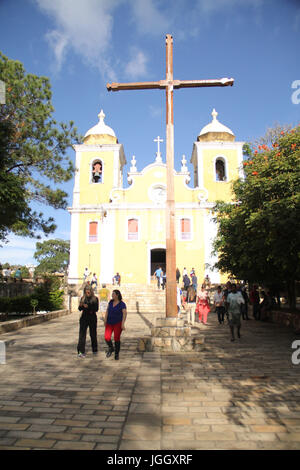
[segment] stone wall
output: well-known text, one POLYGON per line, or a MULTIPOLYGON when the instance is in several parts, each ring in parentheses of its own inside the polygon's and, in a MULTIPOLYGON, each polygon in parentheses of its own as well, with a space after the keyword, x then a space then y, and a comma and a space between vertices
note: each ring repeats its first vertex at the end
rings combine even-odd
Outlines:
POLYGON ((295 332, 300 333, 300 312, 298 313, 290 313, 282 311, 268 311, 270 312, 265 312, 264 317, 265 320, 288 327, 292 327, 295 332))
POLYGON ((34 283, 32 282, 24 282, 16 281, 18 282, 13 282, 1 283, 0 286, 0 297, 16 297, 30 295, 32 292, 34 288, 34 283))

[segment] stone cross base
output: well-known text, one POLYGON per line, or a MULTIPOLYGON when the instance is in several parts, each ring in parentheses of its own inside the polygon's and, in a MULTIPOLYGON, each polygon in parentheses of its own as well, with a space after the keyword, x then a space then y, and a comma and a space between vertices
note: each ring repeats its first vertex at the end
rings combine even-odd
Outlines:
POLYGON ((192 335, 190 326, 185 326, 184 320, 176 318, 158 318, 154 327, 151 328, 151 336, 144 337, 139 339, 138 349, 140 352, 151 351, 163 351, 179 352, 190 351, 201 351, 204 343, 204 334, 192 335))

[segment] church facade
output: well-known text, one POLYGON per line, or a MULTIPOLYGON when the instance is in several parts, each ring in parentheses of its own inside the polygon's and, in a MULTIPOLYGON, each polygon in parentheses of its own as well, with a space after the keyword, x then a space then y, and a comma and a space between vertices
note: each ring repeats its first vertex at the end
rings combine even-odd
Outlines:
MULTIPOLYGON (((118 143, 115 133, 104 121, 105 116, 102 110, 99 115, 99 122, 86 133, 83 144, 73 146, 76 152, 76 168, 72 207, 67 209, 71 215, 71 236, 69 278, 69 284, 77 284, 82 282, 86 266, 91 273, 96 273, 100 283, 111 283, 114 275, 119 272, 122 283, 150 284, 155 269, 160 265, 164 270, 166 262, 165 220, 166 184, 166 165, 162 159, 158 148, 155 161, 138 172, 135 157, 132 157, 131 165, 127 174, 129 187, 123 187, 123 169, 127 162, 122 144, 118 143)), ((202 129, 193 145, 191 160, 193 167, 193 184, 189 185, 191 179, 184 155, 181 162, 181 171, 174 171, 176 231, 176 264, 181 272, 185 266, 189 272, 193 267, 200 283, 208 273, 212 282, 218 283, 227 280, 219 273, 208 269, 215 261, 211 255, 212 243, 217 229, 210 212, 215 200, 231 201, 231 181, 242 175, 243 146, 244 142, 236 142, 232 131, 217 120, 217 112, 213 109, 211 122, 202 129)))

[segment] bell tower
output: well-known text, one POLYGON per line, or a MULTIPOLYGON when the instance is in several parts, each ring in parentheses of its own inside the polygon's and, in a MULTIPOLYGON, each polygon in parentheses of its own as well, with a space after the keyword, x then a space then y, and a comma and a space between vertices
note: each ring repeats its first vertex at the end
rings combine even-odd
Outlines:
MULTIPOLYGON (((204 263, 211 266, 215 263, 216 259, 212 257, 212 244, 217 232, 217 227, 213 220, 210 210, 213 206, 215 201, 220 200, 227 202, 232 201, 231 185, 232 181, 243 176, 242 164, 243 160, 243 153, 242 151, 244 142, 239 142, 235 141, 235 136, 231 129, 222 124, 217 118, 218 114, 214 108, 212 112, 212 121, 202 128, 193 147, 191 162, 194 167, 194 187, 199 189, 206 195, 200 206, 203 210, 203 232, 205 252, 205 256, 204 263)), ((221 281, 218 273, 213 272, 210 274, 211 281, 217 283, 221 281)))
POLYGON ((98 116, 100 122, 87 131, 84 137, 83 144, 75 145, 74 148, 76 152, 76 171, 73 198, 73 205, 100 204, 109 202, 111 189, 122 187, 123 182, 122 175, 123 168, 126 163, 126 159, 124 153, 123 145, 119 144, 113 129, 106 125, 104 121, 105 115, 102 109, 98 116))
MULTIPOLYGON (((68 209, 71 215, 71 236, 69 278, 69 284, 76 284, 81 281, 85 266, 94 271, 100 272, 100 265, 105 266, 105 260, 113 256, 113 239, 111 235, 114 231, 114 212, 107 215, 110 204, 110 195, 113 188, 122 188, 123 184, 122 172, 126 161, 123 145, 118 143, 118 140, 112 128, 106 125, 104 121, 105 115, 102 109, 98 116, 99 122, 86 132, 82 144, 75 145, 74 149, 76 153, 75 176, 72 207, 68 209)), ((111 273, 106 276, 110 280, 111 273)))

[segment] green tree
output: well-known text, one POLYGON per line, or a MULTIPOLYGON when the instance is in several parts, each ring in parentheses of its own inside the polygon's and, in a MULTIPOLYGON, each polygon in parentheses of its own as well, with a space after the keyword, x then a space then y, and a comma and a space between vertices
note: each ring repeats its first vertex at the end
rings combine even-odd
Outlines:
POLYGON ((6 84, 6 103, 0 106, 0 153, 1 157, 0 168, 0 240, 5 241, 10 231, 23 236, 37 237, 38 231, 48 234, 53 232, 57 228, 52 217, 45 219, 43 213, 38 213, 29 206, 32 201, 48 205, 55 208, 64 209, 67 204, 67 194, 56 185, 70 180, 74 173, 74 167, 72 161, 66 154, 68 148, 83 138, 78 134, 73 122, 58 124, 52 116, 54 111, 51 101, 52 96, 50 83, 48 78, 26 73, 22 64, 18 61, 11 60, 0 52, 0 77, 6 84))
POLYGON ((34 254, 34 257, 39 263, 35 271, 36 274, 41 273, 52 273, 66 270, 69 262, 70 242, 65 240, 56 239, 48 240, 42 242, 36 242, 36 250, 34 254))
POLYGON ((248 158, 243 162, 245 178, 236 180, 233 184, 233 203, 227 203, 217 202, 214 210, 218 227, 218 233, 214 245, 215 253, 218 253, 218 261, 215 266, 222 271, 230 273, 237 278, 271 284, 281 282, 286 283, 290 308, 296 307, 295 281, 300 279, 300 126, 293 129, 272 129, 254 146, 247 145, 244 153, 248 158))

